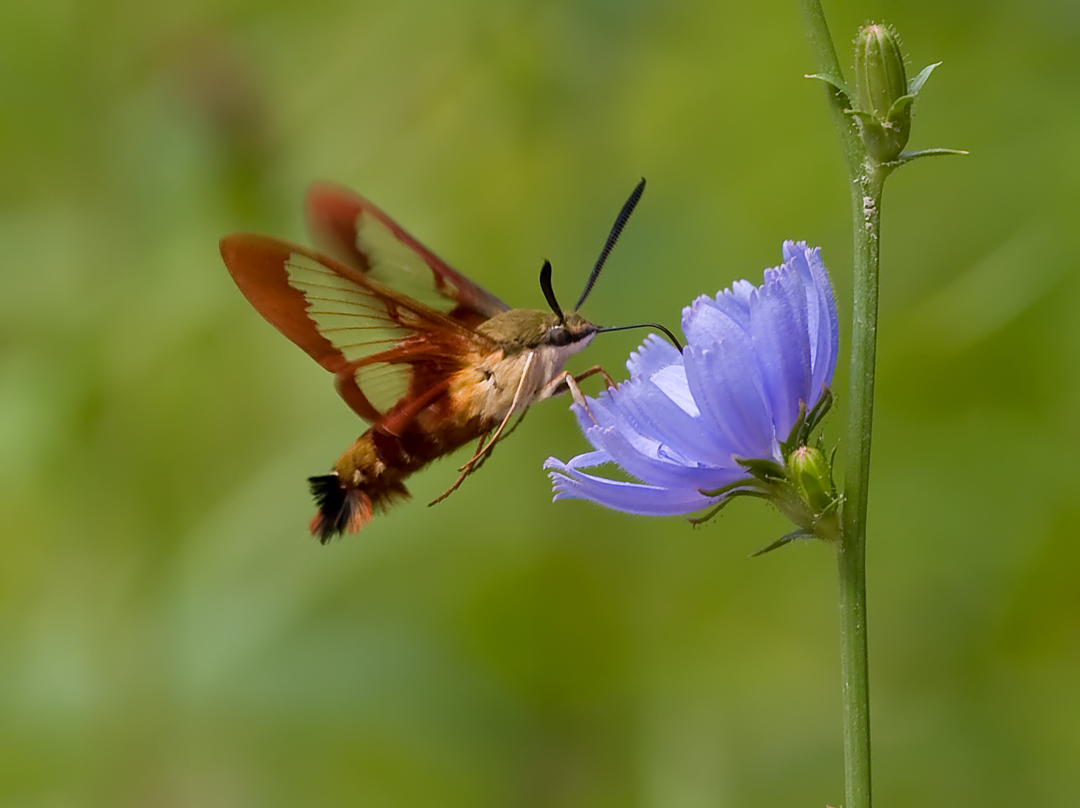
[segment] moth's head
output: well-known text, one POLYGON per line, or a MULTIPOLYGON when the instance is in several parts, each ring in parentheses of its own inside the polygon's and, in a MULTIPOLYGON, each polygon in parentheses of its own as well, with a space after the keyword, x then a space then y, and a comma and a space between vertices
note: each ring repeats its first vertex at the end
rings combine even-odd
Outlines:
POLYGON ((571 312, 565 315, 561 312, 545 311, 526 309, 511 309, 492 318, 481 325, 478 330, 488 335, 510 350, 534 349, 544 346, 559 348, 569 348, 571 353, 582 350, 599 328, 576 312, 571 312))
POLYGON ((542 340, 542 344, 560 348, 574 345, 583 342, 587 343, 600 329, 574 310, 561 317, 553 313, 549 315, 549 324, 542 340))

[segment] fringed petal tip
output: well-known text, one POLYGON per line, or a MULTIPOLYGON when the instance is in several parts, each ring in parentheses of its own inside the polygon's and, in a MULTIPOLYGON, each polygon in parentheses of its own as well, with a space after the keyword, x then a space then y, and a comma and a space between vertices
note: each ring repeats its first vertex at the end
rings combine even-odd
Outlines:
POLYGON ((562 461, 552 455, 544 461, 542 468, 546 470, 562 471, 565 470, 565 465, 562 461))
POLYGON ((683 308, 681 315, 681 325, 683 332, 687 337, 688 341, 691 339, 688 328, 692 323, 694 319, 703 309, 707 308, 711 309, 716 308, 717 300, 713 296, 706 294, 701 294, 688 305, 683 308))
POLYGON ((598 450, 596 451, 583 453, 575 456, 565 463, 554 457, 549 457, 543 465, 544 469, 563 474, 570 474, 576 470, 592 468, 613 462, 611 457, 606 451, 598 450))
POLYGON ((683 309, 684 334, 686 331, 686 321, 692 319, 695 312, 704 307, 720 310, 742 327, 746 326, 749 311, 750 301, 755 294, 758 287, 749 281, 744 279, 735 281, 730 286, 717 292, 715 296, 702 295, 689 306, 683 309))
POLYGON ((795 256, 806 251, 807 245, 805 241, 784 240, 782 247, 782 255, 785 263, 792 260, 795 256))
POLYGON ((570 484, 572 482, 568 477, 556 472, 550 472, 549 476, 552 486, 552 502, 556 502, 563 500, 581 499, 581 496, 576 495, 570 484))
POLYGON ((648 377, 668 366, 678 363, 681 359, 681 352, 664 339, 655 334, 650 334, 635 351, 629 355, 626 366, 632 380, 641 377, 648 377))

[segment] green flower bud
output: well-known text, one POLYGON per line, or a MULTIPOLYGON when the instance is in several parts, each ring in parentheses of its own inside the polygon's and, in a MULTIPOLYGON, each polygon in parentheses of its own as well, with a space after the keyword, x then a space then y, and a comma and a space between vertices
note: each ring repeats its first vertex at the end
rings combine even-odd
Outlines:
POLYGON ((897 34, 891 28, 876 24, 870 24, 860 29, 855 40, 856 87, 861 111, 872 114, 880 120, 887 119, 894 103, 908 93, 905 67, 897 34))
POLYGON ((820 515, 834 505, 835 497, 832 488, 829 462, 820 450, 805 445, 794 451, 787 460, 788 474, 793 486, 813 514, 820 515))
POLYGON ((868 153, 879 162, 889 162, 896 159, 908 141, 911 121, 911 103, 915 95, 910 93, 898 36, 894 30, 884 25, 872 24, 859 29, 855 42, 856 88, 860 109, 854 112, 858 122, 861 136, 868 153))

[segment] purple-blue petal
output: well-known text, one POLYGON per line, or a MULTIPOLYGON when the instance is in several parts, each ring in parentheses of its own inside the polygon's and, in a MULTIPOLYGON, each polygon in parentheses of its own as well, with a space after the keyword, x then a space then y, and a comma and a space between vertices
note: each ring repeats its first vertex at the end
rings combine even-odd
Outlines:
POLYGON ((837 315, 833 291, 820 257, 819 248, 807 251, 808 263, 812 281, 808 286, 816 291, 819 320, 818 332, 814 337, 817 348, 813 361, 814 367, 812 380, 814 404, 820 396, 822 389, 831 385, 838 354, 839 332, 837 315))
POLYGON ((807 246, 805 241, 795 242, 791 240, 785 240, 782 244, 782 255, 784 263, 788 263, 806 251, 807 246))
POLYGON ((591 428, 598 427, 621 426, 626 419, 618 402, 613 395, 613 391, 624 391, 632 382, 628 381, 620 384, 614 390, 606 389, 602 391, 595 397, 586 397, 586 407, 576 403, 571 405, 571 409, 577 417, 580 428, 587 436, 591 428))
MULTIPOLYGON (((745 280, 733 282, 732 287, 719 291, 715 297, 701 296, 683 311, 684 333, 687 320, 691 317, 694 308, 709 307, 723 313, 744 330, 748 331, 750 326, 750 301, 756 289, 753 284, 745 280)), ((691 335, 687 334, 689 340, 691 335)))
MULTIPOLYGON (((691 513, 718 502, 719 498, 709 498, 692 489, 673 490, 661 487, 612 480, 567 469, 550 473, 554 492, 553 500, 572 499, 585 499, 612 509, 632 514, 657 516, 678 515, 691 513)), ((546 464, 549 469, 559 467, 546 464)))
MULTIPOLYGON (((758 372, 749 338, 744 334, 713 347, 688 346, 684 351, 688 383, 705 417, 738 457, 775 459, 778 455, 772 417, 761 391, 758 372)), ((731 463, 730 457, 716 459, 718 463, 731 463)))
POLYGON ((647 456, 653 456, 685 465, 699 465, 702 444, 709 444, 702 425, 696 421, 697 411, 686 384, 681 354, 674 352, 679 361, 655 371, 651 378, 639 376, 619 385, 615 391, 607 390, 594 399, 588 399, 589 412, 579 405, 572 406, 582 430, 597 449, 603 448, 597 440, 595 430, 599 428, 614 428, 634 443, 636 450, 647 456), (662 407, 669 418, 659 418, 652 405, 662 407), (653 380, 663 383, 665 392, 659 392, 653 380), (650 402, 644 406, 636 402, 644 397, 650 402), (676 401, 693 412, 692 416, 683 410, 676 401))
POLYGON ((713 298, 703 295, 683 310, 682 325, 689 344, 707 345, 721 342, 729 336, 738 336, 748 333, 750 324, 749 310, 744 318, 741 312, 730 307, 718 306, 713 298))
POLYGON ((677 398, 691 397, 683 368, 673 366, 649 380, 643 379, 627 391, 621 402, 643 431, 657 438, 661 443, 689 461, 717 464, 721 459, 731 456, 732 450, 716 431, 709 429, 697 410, 696 404, 691 399, 696 415, 692 415, 677 402, 677 398), (686 390, 672 390, 672 375, 668 370, 681 372, 681 386, 686 390))
POLYGON ((806 323, 811 351, 811 365, 822 351, 819 342, 823 326, 822 319, 824 312, 820 291, 810 270, 808 259, 810 251, 806 247, 805 242, 794 243, 787 240, 784 244, 783 250, 785 265, 795 272, 802 282, 804 299, 799 303, 806 308, 806 323))
POLYGON ((713 490, 747 475, 743 469, 721 468, 676 462, 664 457, 660 452, 661 445, 657 443, 644 444, 639 440, 630 440, 626 434, 614 429, 597 430, 590 439, 600 444, 616 463, 631 476, 648 484, 663 487, 713 490))
MULTIPOLYGON (((577 455, 564 465, 569 468, 578 469, 591 468, 608 463, 613 462, 611 457, 607 452, 600 450, 593 451, 577 455)), ((549 457, 549 462, 556 459, 549 457)), ((546 462, 544 468, 548 467, 546 462)), ((563 464, 559 463, 561 468, 563 464)))
POLYGON ((636 351, 631 353, 626 363, 627 368, 632 379, 639 376, 649 376, 663 368, 672 364, 681 363, 681 354, 675 347, 665 340, 654 334, 650 334, 636 351))
POLYGON ((832 288, 821 260, 819 248, 808 248, 805 242, 794 243, 789 241, 784 243, 783 251, 785 260, 800 276, 806 289, 807 303, 807 316, 812 369, 809 406, 816 404, 824 387, 830 386, 838 352, 838 323, 832 288))
POLYGON ((811 367, 806 320, 806 295, 798 273, 779 270, 766 270, 764 284, 752 302, 751 309, 752 332, 757 361, 762 376, 764 392, 772 415, 776 437, 785 440, 798 418, 800 400, 806 405, 809 399, 811 367))

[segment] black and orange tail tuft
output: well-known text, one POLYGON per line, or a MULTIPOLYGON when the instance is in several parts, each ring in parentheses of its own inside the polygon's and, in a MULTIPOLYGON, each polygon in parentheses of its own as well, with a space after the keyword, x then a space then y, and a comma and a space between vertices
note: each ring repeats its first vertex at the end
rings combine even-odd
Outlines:
POLYGON ((369 492, 347 483, 337 473, 309 478, 309 487, 319 509, 309 524, 310 532, 324 545, 337 535, 358 532, 371 520, 375 509, 384 511, 396 501, 410 496, 403 484, 397 482, 382 486, 378 490, 369 492))

